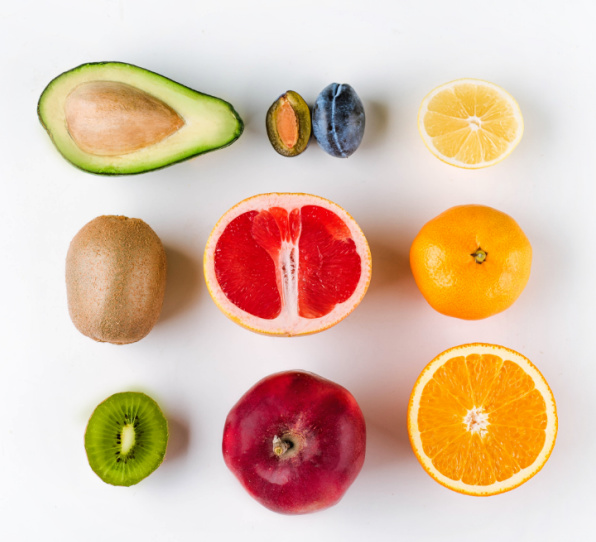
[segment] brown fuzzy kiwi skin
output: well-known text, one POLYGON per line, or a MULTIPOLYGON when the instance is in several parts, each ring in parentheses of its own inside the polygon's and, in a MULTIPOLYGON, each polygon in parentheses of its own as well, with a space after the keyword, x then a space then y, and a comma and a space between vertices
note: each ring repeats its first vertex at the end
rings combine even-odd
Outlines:
POLYGON ((123 216, 100 216, 87 223, 75 236, 71 242, 66 259, 66 284, 69 313, 73 323, 80 332, 96 341, 117 344, 127 344, 137 342, 149 333, 159 318, 165 293, 167 266, 165 250, 157 234, 142 220, 123 216))

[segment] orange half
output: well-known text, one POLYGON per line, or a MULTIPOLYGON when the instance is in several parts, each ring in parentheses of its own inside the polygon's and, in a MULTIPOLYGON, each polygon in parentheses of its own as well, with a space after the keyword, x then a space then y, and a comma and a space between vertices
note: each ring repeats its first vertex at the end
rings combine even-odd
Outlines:
POLYGON ((408 431, 414 452, 426 472, 442 485, 457 492, 478 496, 488 496, 508 491, 526 482, 544 466, 554 447, 558 424, 554 397, 545 379, 534 365, 521 354, 502 346, 474 343, 452 348, 442 353, 429 363, 417 380, 412 393, 408 409, 408 431))

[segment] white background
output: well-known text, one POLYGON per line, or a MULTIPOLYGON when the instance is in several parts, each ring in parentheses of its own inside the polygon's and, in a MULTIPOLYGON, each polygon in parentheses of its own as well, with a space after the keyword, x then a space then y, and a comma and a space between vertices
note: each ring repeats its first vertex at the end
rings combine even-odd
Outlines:
POLYGON ((571 541, 592 539, 596 453, 594 429, 596 362, 594 353, 596 242, 594 158, 596 115, 596 7, 592 1, 474 1, 325 2, 99 0, 94 2, 23 0, 0 8, 1 101, 0 158, 1 283, 0 342, 0 539, 4 541, 209 540, 413 540, 528 540, 571 541), (211 228, 226 210, 245 197, 269 191, 307 191, 336 201, 355 217, 369 239, 373 256, 373 280, 364 301, 348 319, 320 335, 281 340, 254 334, 225 319, 210 299, 203 281, 202 252, 211 228), (558 403, 560 428, 554 452, 544 469, 524 486, 501 496, 481 499, 459 495, 438 485, 421 469, 407 441, 406 406, 414 381, 427 362, 449 346, 476 341, 493 342, 516 349, 531 359, 548 379, 558 403), (50 79, 84 62, 118 60, 148 68, 196 89, 229 100, 247 123, 244 134, 233 146, 159 171, 131 177, 106 178, 82 172, 63 160, 38 122, 35 104, 50 79), (291 517, 274 514, 252 500, 222 463, 221 436, 226 412, 253 383, 271 373, 294 367, 312 371, 348 387, 360 404, 368 424, 368 454, 362 473, 337 506, 315 514, 291 517), (435 313, 419 294, 408 267, 408 246, 423 223, 451 206, 465 203, 484 203, 513 215, 534 246, 532 276, 521 298, 505 313, 477 322, 460 321, 435 313), (63 263, 70 240, 83 224, 103 213, 141 217, 159 234, 168 252, 169 277, 162 317, 152 332, 137 344, 122 347, 95 343, 76 331, 67 313, 63 263), (461 77, 485 78, 504 87, 518 99, 526 122, 521 145, 503 162, 486 170, 464 171, 442 163, 428 152, 417 133, 416 114, 423 96, 439 84, 461 77), (83 445, 85 425, 95 405, 114 392, 144 390, 158 401, 170 420, 171 440, 165 463, 151 476, 130 489, 103 484, 88 467, 83 445), (263 128, 266 109, 284 90, 295 89, 309 102, 330 82, 351 83, 364 103, 368 121, 362 147, 347 161, 328 156, 313 143, 299 158, 286 159, 273 152, 263 128))

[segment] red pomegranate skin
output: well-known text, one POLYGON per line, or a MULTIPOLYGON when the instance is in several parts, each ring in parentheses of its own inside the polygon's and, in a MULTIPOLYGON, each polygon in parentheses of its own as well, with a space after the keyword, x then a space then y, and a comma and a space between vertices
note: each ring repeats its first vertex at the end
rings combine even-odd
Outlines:
POLYGON ((342 386, 311 373, 300 371, 287 371, 268 376, 251 388, 230 411, 225 422, 222 448, 225 462, 244 487, 258 502, 273 511, 285 514, 303 514, 324 509, 337 503, 360 472, 365 458, 366 432, 364 417, 354 397, 342 386))

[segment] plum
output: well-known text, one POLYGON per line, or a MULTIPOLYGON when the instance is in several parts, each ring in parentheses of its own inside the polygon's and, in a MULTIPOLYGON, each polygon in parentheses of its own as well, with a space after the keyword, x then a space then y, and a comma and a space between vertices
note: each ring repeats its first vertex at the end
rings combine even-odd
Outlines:
POLYGON ((311 131, 311 120, 310 109, 302 97, 296 92, 289 90, 275 101, 268 110, 266 117, 266 126, 268 137, 274 149, 280 154, 287 157, 297 156, 305 150, 309 142, 311 131))
POLYGON ((353 154, 361 143, 364 134, 365 122, 365 115, 362 102, 352 87, 347 84, 332 83, 323 89, 317 98, 312 113, 312 127, 315 138, 323 150, 332 156, 346 158, 353 154))
POLYGON ((321 510, 337 503, 358 475, 364 462, 366 442, 366 430, 363 415, 354 397, 342 386, 311 373, 300 371, 288 371, 267 376, 251 388, 230 411, 225 422, 222 450, 225 462, 251 496, 266 507, 276 512, 288 514, 302 514, 321 510))

